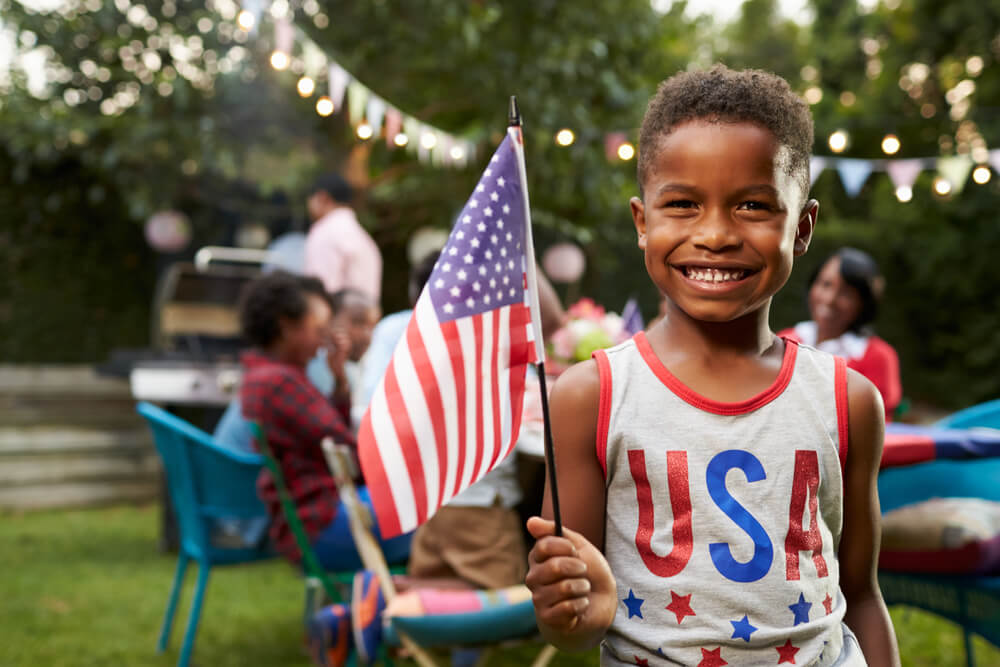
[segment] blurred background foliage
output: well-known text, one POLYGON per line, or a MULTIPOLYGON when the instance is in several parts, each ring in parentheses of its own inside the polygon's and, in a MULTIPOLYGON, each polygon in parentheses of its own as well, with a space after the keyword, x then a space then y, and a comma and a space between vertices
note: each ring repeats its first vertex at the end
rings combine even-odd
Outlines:
MULTIPOLYGON (((635 244, 626 200, 636 192, 633 162, 605 156, 604 137, 619 131, 634 141, 646 102, 660 80, 680 69, 722 61, 733 67, 759 67, 777 72, 810 101, 816 121, 816 155, 832 155, 825 139, 839 128, 851 139, 843 156, 879 159, 882 136, 895 133, 903 146, 895 158, 951 155, 1000 144, 1000 0, 886 0, 863 3, 811 0, 814 22, 802 25, 780 15, 776 0, 749 0, 729 25, 690 15, 682 0, 658 11, 646 0, 581 4, 549 0, 291 2, 296 25, 333 58, 381 96, 424 122, 479 142, 481 158, 462 169, 432 167, 378 140, 360 142, 340 112, 323 119, 295 92, 296 74, 267 65, 274 38, 268 22, 254 35, 235 27, 233 0, 190 3, 167 0, 0 0, 2 28, 20 53, 46 62, 44 86, 14 63, 0 78, 0 362, 101 362, 114 348, 147 345, 150 301, 159 271, 205 244, 233 244, 240 229, 254 223, 276 234, 306 227, 305 189, 320 170, 343 170, 358 188, 358 214, 383 249, 386 267, 383 307, 388 312, 405 306, 406 239, 421 226, 449 227, 504 129, 507 96, 517 93, 525 120, 529 188, 539 253, 554 242, 575 241, 587 254, 587 273, 571 290, 619 311, 630 295, 638 297, 648 320, 658 306, 635 244), (168 255, 149 249, 141 228, 153 211, 179 209, 192 220, 193 240, 183 251, 168 255), (556 146, 552 136, 566 126, 576 134, 573 146, 556 146)), ((995 285, 1000 241, 997 178, 942 198, 931 193, 931 173, 923 173, 908 204, 899 202, 885 173, 874 173, 856 198, 847 196, 834 170, 819 174, 812 193, 822 202, 816 239, 772 309, 775 328, 805 319, 805 283, 823 257, 843 243, 863 247, 879 259, 889 283, 878 332, 898 347, 907 395, 947 409, 1000 395, 1000 299, 995 285)))

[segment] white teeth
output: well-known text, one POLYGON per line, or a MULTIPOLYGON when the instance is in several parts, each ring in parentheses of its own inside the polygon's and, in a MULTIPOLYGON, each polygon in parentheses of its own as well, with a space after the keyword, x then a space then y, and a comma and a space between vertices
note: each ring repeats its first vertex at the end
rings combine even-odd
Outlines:
POLYGON ((744 271, 740 270, 731 271, 706 268, 707 269, 695 268, 688 268, 687 273, 689 277, 695 280, 706 282, 715 283, 740 280, 744 275, 744 271))

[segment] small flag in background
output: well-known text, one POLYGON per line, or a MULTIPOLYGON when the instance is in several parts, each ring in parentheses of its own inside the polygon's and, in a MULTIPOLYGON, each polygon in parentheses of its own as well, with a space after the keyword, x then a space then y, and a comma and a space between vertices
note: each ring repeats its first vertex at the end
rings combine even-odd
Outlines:
POLYGON ((363 419, 359 431, 359 457, 383 539, 411 531, 434 514, 439 507, 486 474, 511 451, 519 433, 526 366, 536 360, 535 334, 531 321, 528 284, 528 262, 534 262, 521 163, 518 127, 501 143, 460 214, 363 419))
POLYGON ((645 326, 637 301, 634 297, 630 297, 624 307, 622 313, 623 327, 630 335, 634 335, 640 331, 644 330, 645 326))

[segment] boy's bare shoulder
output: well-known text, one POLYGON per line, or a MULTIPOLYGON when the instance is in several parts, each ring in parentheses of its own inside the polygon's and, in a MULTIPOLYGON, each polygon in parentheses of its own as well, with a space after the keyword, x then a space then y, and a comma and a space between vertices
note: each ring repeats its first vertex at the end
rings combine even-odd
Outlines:
POLYGON ((552 401, 569 408, 588 409, 596 409, 599 403, 600 391, 600 379, 597 363, 592 359, 575 364, 562 373, 558 378, 552 390, 552 401))
POLYGON ((884 433, 884 410, 882 397, 875 385, 862 374, 852 369, 847 370, 848 415, 850 451, 857 452, 861 450, 865 452, 865 461, 876 462, 881 456, 884 433))

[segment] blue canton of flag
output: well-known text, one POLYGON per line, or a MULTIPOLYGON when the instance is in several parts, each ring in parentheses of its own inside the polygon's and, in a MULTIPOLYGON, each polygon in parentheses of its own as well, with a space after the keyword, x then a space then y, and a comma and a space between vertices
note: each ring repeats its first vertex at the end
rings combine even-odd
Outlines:
POLYGON ((523 192, 517 173, 517 162, 508 137, 493 157, 459 217, 429 281, 431 298, 440 321, 447 321, 524 301, 524 256, 523 247, 524 225, 523 192))

